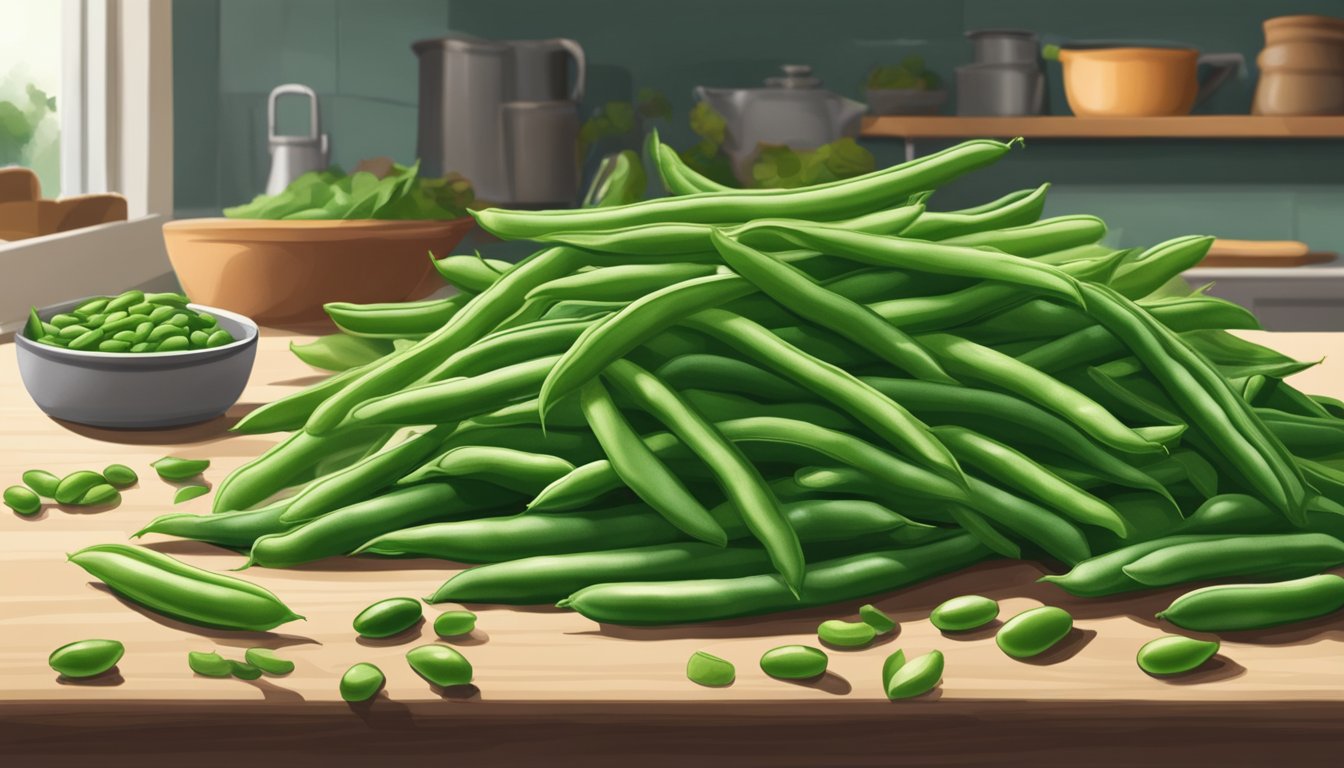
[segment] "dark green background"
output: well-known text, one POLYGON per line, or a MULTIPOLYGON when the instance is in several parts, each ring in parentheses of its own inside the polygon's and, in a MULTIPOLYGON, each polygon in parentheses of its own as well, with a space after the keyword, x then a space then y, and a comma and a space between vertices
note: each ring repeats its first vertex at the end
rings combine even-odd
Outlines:
MULTIPOLYGON (((1287 13, 1344 14, 1342 0, 1129 0, 1105 3, 1094 0, 686 0, 285 0, 174 0, 176 204, 180 215, 207 214, 248 199, 263 187, 268 167, 264 126, 266 93, 280 82, 303 82, 320 93, 323 127, 331 136, 334 160, 348 168, 364 157, 384 154, 410 161, 415 153, 417 68, 409 43, 453 31, 502 38, 574 37, 589 53, 590 80, 585 112, 607 100, 628 98, 641 86, 657 87, 671 99, 677 112, 662 128, 673 143, 683 147, 691 138, 685 122, 693 85, 756 85, 783 63, 810 63, 831 89, 862 100, 862 78, 870 67, 917 52, 951 83, 955 66, 972 58, 963 30, 1002 26, 1033 29, 1045 39, 1135 39, 1184 43, 1208 52, 1235 51, 1246 56, 1248 70, 1199 108, 1199 112, 1248 113, 1256 80, 1255 56, 1263 43, 1262 20, 1287 13)), ((1052 181, 1049 213, 1084 212, 1099 214, 1110 222, 1115 245, 1136 245, 1183 233, 1206 232, 1228 237, 1303 239, 1322 249, 1344 249, 1344 141, 1036 141, 1001 164, 939 195, 942 207, 973 203, 1015 188, 1052 181)), ((882 165, 901 160, 900 142, 868 142, 882 165)), ((1067 114, 1057 65, 1050 67, 1052 111, 1067 114)), ((921 154, 941 145, 921 142, 921 154)))

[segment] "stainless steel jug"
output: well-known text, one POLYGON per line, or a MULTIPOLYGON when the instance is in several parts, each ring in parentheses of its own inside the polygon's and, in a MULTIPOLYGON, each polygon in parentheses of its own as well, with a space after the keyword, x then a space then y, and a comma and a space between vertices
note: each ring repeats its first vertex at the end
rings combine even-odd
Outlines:
POLYGON ((329 166, 329 147, 328 136, 320 132, 320 121, 317 95, 310 87, 299 84, 284 84, 273 89, 268 100, 267 139, 272 162, 265 191, 270 196, 282 191, 293 181, 305 173, 322 170, 329 166), (306 135, 277 135, 276 108, 278 97, 286 94, 306 96, 309 100, 309 129, 306 135))
MULTIPOLYGON (((511 179, 518 176, 510 159, 505 126, 505 105, 514 102, 577 102, 582 98, 586 79, 586 61, 580 44, 569 39, 498 41, 459 35, 416 42, 411 47, 419 58, 419 95, 418 153, 423 173, 433 176, 456 170, 471 180, 478 199, 496 203, 511 203, 519 201, 511 179), (575 63, 574 85, 568 83, 567 64, 571 57, 575 63)), ((528 139, 548 144, 537 150, 546 156, 557 156, 563 146, 572 156, 575 140, 568 130, 530 131, 528 139)), ((533 182, 546 182, 530 173, 533 182)), ((573 199, 568 200, 548 201, 564 205, 573 199)))

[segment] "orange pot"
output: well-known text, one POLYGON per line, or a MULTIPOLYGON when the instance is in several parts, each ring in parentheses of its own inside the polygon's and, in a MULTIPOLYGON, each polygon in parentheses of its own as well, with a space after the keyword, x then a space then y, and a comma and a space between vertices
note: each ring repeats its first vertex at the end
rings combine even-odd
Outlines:
POLYGON ((169 259, 183 288, 193 302, 232 310, 260 322, 274 324, 304 323, 324 319, 323 303, 338 301, 362 303, 395 302, 424 297, 430 291, 431 253, 440 257, 448 255, 475 223, 471 218, 442 221, 354 220, 317 221, 255 220, 216 218, 173 221, 163 227, 169 259))
POLYGON ((1080 117, 1125 117, 1185 115, 1238 69, 1241 58, 1236 54, 1215 54, 1202 56, 1194 49, 1124 47, 1092 49, 1062 49, 1059 56, 1063 68, 1066 97, 1074 114, 1080 117), (1202 84, 1198 77, 1199 63, 1212 64, 1217 68, 1202 84))
POLYGON ((1317 15, 1296 15, 1272 18, 1265 21, 1263 25, 1267 47, 1287 42, 1323 42, 1337 44, 1344 44, 1344 19, 1317 15))

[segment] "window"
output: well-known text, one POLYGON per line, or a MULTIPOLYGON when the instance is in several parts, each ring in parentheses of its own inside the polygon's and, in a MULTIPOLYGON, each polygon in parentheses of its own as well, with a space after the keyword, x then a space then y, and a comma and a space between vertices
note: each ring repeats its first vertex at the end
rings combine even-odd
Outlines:
POLYGON ((0 17, 5 20, 0 26, 0 166, 19 165, 31 168, 39 176, 44 196, 55 198, 61 191, 59 96, 62 73, 62 4, 58 2, 25 0, 0 0, 0 17))

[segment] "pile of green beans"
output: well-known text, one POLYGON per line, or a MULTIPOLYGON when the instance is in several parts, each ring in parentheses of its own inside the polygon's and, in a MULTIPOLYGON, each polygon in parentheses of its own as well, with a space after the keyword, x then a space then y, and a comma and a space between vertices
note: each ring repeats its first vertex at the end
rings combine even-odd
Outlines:
POLYGON ((220 327, 216 318, 209 314, 191 309, 185 296, 175 293, 147 293, 137 290, 130 290, 116 296, 99 296, 88 299, 66 313, 59 313, 44 321, 33 307, 23 332, 26 337, 38 343, 80 351, 123 353, 175 352, 220 347, 236 341, 228 331, 220 327))
MULTIPOLYGON (((250 552, 250 565, 281 568, 334 556, 431 557, 478 564, 427 590, 431 602, 553 603, 603 622, 646 624, 705 621, 853 600, 911 585, 995 556, 1039 560, 1059 588, 1087 597, 1213 580, 1257 585, 1178 601, 1168 613, 1205 629, 1266 623, 1278 582, 1293 606, 1275 616, 1314 616, 1337 607, 1336 589, 1297 586, 1344 561, 1344 404, 1294 390, 1284 378, 1307 366, 1226 332, 1258 325, 1246 310, 1202 293, 1154 293, 1204 256, 1212 239, 1186 236, 1147 249, 1115 250, 1099 245, 1106 226, 1091 216, 1040 219, 1048 184, 963 211, 928 211, 929 192, 1007 154, 1014 145, 981 139, 859 178, 798 190, 728 190, 701 179, 655 140, 652 155, 673 197, 585 210, 541 212, 488 209, 474 214, 498 238, 542 240, 547 246, 515 265, 452 255, 434 266, 460 292, 444 300, 327 308, 345 336, 295 351, 339 374, 251 413, 236 430, 293 434, 219 484, 212 516, 168 515, 141 531, 188 537, 250 552), (1238 600, 1261 613, 1237 618, 1238 600)), ((978 626, 998 611, 980 598, 939 609, 948 628, 978 626)), ((869 632, 839 623, 826 631, 843 641, 869 632)))

